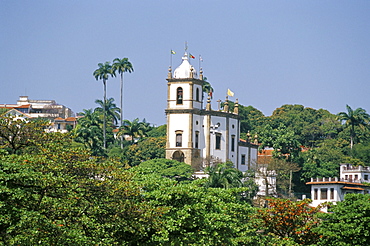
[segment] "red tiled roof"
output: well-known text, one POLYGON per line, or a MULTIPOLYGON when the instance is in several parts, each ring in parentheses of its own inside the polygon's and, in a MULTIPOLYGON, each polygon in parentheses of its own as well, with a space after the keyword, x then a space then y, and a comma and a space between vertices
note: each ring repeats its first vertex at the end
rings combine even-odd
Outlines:
POLYGON ((76 118, 74 117, 69 117, 64 120, 68 121, 76 121, 76 118))
POLYGON ((13 108, 28 108, 32 105, 30 104, 26 104, 28 105, 21 105, 13 108))
POLYGON ((345 186, 340 189, 356 190, 365 190, 363 188, 357 187, 351 187, 345 186))
POLYGON ((58 117, 53 120, 59 121, 63 121, 64 119, 60 117, 58 117))

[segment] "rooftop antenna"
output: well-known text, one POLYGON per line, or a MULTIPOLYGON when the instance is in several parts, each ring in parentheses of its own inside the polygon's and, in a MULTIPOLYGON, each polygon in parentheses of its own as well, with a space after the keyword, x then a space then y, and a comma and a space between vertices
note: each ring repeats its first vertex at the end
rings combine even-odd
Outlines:
POLYGON ((189 56, 187 52, 188 48, 188 44, 186 40, 185 43, 185 53, 188 59, 189 59, 189 56))
POLYGON ((203 61, 203 59, 201 55, 199 55, 198 66, 198 71, 202 70, 201 69, 201 64, 203 61))

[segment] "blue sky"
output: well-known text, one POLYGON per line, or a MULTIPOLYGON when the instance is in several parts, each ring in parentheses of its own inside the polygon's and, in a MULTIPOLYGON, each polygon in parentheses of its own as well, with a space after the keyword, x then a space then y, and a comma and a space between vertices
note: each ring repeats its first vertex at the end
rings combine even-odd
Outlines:
MULTIPOLYGON (((135 71, 125 76, 125 118, 132 120, 137 117, 158 125, 166 123, 165 112, 167 93, 166 77, 170 60, 170 49, 176 50, 177 54, 172 56, 174 69, 180 64, 186 40, 188 43, 188 51, 197 57, 202 54, 204 74, 215 89, 213 107, 217 107, 216 99, 224 100, 229 87, 243 106, 251 105, 260 110, 267 116, 275 109, 285 104, 299 104, 317 109, 323 108, 335 113, 346 110, 346 103, 353 108, 361 107, 370 112, 370 1, 253 1, 245 0, 223 1, 214 0, 108 1, 55 1, 51 0, 37 1, 12 1, 0 0, 0 68, 1 78, 0 103, 15 103, 20 95, 28 95, 30 99, 53 99, 77 112, 97 106, 94 101, 103 97, 102 81, 96 81, 92 74, 98 63, 126 57, 133 63, 135 71)), ((108 83, 108 97, 113 97, 119 106, 119 78, 109 78, 108 83)), ((193 67, 198 68, 198 60, 192 60, 193 67)))

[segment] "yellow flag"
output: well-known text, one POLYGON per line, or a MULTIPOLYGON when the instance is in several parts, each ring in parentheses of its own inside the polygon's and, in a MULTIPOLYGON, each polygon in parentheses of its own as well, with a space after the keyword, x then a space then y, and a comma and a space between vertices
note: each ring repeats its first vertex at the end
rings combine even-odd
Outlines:
POLYGON ((227 95, 233 97, 234 96, 234 92, 233 92, 229 89, 228 88, 227 95))

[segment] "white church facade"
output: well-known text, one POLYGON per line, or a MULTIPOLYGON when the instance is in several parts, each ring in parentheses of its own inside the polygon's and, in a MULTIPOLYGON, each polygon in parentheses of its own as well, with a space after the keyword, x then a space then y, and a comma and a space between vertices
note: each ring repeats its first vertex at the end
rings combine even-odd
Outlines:
POLYGON ((257 144, 246 141, 240 140, 240 122, 238 112, 238 101, 236 100, 233 111, 229 112, 228 98, 226 97, 223 110, 213 110, 211 107, 211 98, 208 96, 206 103, 203 103, 204 94, 203 89, 203 72, 200 68, 199 75, 191 64, 185 51, 181 65, 173 71, 170 66, 167 79, 168 90, 166 114, 167 118, 167 132, 166 155, 166 159, 174 159, 191 165, 200 171, 214 160, 222 162, 229 161, 234 162, 234 167, 244 172, 257 163, 257 154, 258 148, 257 144))

